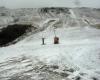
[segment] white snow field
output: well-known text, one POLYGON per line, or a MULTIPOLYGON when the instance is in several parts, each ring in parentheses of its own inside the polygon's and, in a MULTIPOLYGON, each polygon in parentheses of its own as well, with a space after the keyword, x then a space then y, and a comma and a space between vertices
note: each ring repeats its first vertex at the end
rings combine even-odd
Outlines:
MULTIPOLYGON (((57 14, 58 10, 54 9, 54 11, 51 10, 53 9, 48 10, 44 8, 42 11, 34 13, 35 16, 33 16, 33 11, 31 14, 30 11, 32 11, 27 9, 26 8, 26 12, 23 12, 25 9, 15 11, 13 15, 16 19, 17 16, 19 20, 18 22, 21 23, 24 21, 34 22, 33 25, 36 24, 39 29, 37 33, 31 32, 23 39, 19 41, 15 44, 12 44, 8 46, 4 47, 0 47, 0 80, 100 80, 100 30, 90 26, 88 26, 95 23, 95 20, 98 24, 99 23, 100 17, 98 17, 99 15, 99 11, 97 16, 94 16, 97 12, 91 14, 91 12, 87 10, 89 9, 84 9, 79 13, 77 9, 75 10, 71 9, 69 10, 70 14, 68 12, 66 15, 66 9, 62 9, 64 10, 63 13, 61 8, 61 13, 57 14), (59 37, 59 44, 54 44, 53 40, 54 41, 55 34, 56 32, 56 36, 59 37), (43 36, 45 39, 45 45, 42 45, 42 40, 43 36), (89 24, 85 22, 84 17, 89 23, 89 24), (58 27, 55 29, 55 33, 54 33, 54 26, 58 27), (73 28, 70 24, 74 24, 73 28), (87 15, 82 15, 82 13, 84 13, 87 15), (27 15, 27 16, 24 15, 28 14, 27 15)), ((0 23, 5 23, 6 26, 9 23, 14 23, 11 21, 13 21, 12 17, 8 17, 10 18, 5 18, 4 20, 0 19, 0 23)))
POLYGON ((67 28, 65 27, 56 29, 56 37, 57 35, 60 39, 60 44, 53 44, 54 33, 52 28, 49 27, 44 31, 34 34, 33 34, 21 41, 14 45, 9 46, 0 48, 0 71, 0 80, 100 80, 100 51, 99 53, 100 47, 100 30, 87 26, 85 27, 71 27, 67 28), (42 42, 41 39, 43 35, 45 38, 45 44, 47 45, 41 45, 42 42), (51 67, 51 65, 55 66, 55 64, 57 69, 51 67), (73 72, 70 72, 70 68, 72 71, 73 72), (67 69, 65 72, 64 69, 67 69), (57 67, 58 65, 59 67, 58 69, 57 67), (46 69, 48 70, 44 70, 44 68, 46 69))

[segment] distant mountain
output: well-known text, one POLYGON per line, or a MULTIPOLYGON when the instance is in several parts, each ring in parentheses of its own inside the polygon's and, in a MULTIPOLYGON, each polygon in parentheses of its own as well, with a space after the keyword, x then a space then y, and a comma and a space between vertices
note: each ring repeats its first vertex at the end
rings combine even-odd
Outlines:
POLYGON ((35 24, 39 26, 39 24, 47 19, 51 18, 55 19, 59 19, 59 22, 57 23, 66 25, 71 26, 78 26, 80 23, 80 26, 84 26, 88 25, 99 24, 100 22, 100 9, 92 8, 67 8, 61 7, 63 8, 57 7, 53 7, 49 8, 51 7, 41 8, 28 8, 12 9, 8 9, 4 7, 0 7, 0 25, 3 26, 1 25, 6 25, 14 23, 23 24, 35 24), (11 18, 8 18, 9 17, 11 18))

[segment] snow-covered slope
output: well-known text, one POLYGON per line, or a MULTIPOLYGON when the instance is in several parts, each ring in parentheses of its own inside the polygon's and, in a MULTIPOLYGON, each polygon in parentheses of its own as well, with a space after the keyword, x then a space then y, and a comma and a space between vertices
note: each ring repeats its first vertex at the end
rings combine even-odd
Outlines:
POLYGON ((83 8, 59 8, 60 7, 56 8, 52 7, 53 8, 28 8, 16 9, 12 9, 0 8, 0 24, 1 26, 5 24, 10 24, 14 23, 23 24, 31 24, 35 25, 34 24, 38 25, 43 21, 49 18, 59 18, 60 22, 58 23, 62 25, 62 26, 64 25, 68 25, 72 27, 73 26, 78 26, 77 23, 77 21, 79 21, 81 26, 86 26, 88 24, 92 25, 95 24, 99 24, 100 20, 99 14, 100 16, 100 11, 99 9, 83 8), (5 17, 3 20, 2 17, 5 17), (8 18, 9 17, 11 18, 8 18))
MULTIPOLYGON (((32 54, 35 53, 37 53, 34 55, 40 54, 40 56, 43 55, 45 56, 43 56, 44 58, 47 53, 47 56, 51 55, 51 53, 53 53, 52 55, 63 55, 67 54, 72 57, 70 60, 71 62, 72 60, 76 62, 75 65, 78 62, 79 65, 80 63, 80 67, 81 66, 81 59, 80 59, 79 58, 81 58, 81 55, 82 55, 82 62, 83 60, 82 65, 84 65, 84 67, 88 68, 87 64, 83 63, 84 62, 87 62, 85 61, 84 57, 86 57, 86 55, 89 55, 87 59, 86 60, 88 60, 87 63, 91 61, 90 58, 91 57, 92 57, 97 54, 95 53, 96 51, 99 56, 98 49, 99 51, 99 42, 100 30, 94 28, 86 27, 82 28, 76 27, 78 28, 71 28, 73 29, 67 28, 60 28, 56 30, 56 34, 60 39, 60 44, 58 45, 54 45, 53 42, 53 37, 55 36, 53 31, 51 28, 51 30, 47 28, 47 30, 30 36, 25 39, 24 40, 19 42, 15 45, 13 46, 17 46, 18 44, 18 47, 23 46, 24 49, 24 45, 26 47, 30 46, 30 48, 26 49, 26 51, 24 50, 23 50, 27 55, 27 53, 29 54, 30 53, 31 55, 31 52, 30 52, 26 52, 31 50, 28 50, 32 48, 34 49, 35 47, 35 50, 32 51, 32 54), (46 39, 45 40, 46 45, 41 45, 41 39, 43 35, 46 39), (54 51, 54 52, 50 52, 50 55, 48 51, 48 50, 50 51, 54 51), (43 52, 40 53, 40 51, 42 51, 43 49, 43 52), (78 60, 77 62, 78 58, 80 60, 79 62, 78 60), (38 49, 39 46, 39 51, 38 49), (41 49, 42 47, 42 50, 41 49)), ((99 58, 97 58, 98 60, 93 62, 97 62, 97 63, 94 64, 100 65, 98 63, 97 61, 99 61, 99 58)), ((95 68, 96 65, 94 65, 89 67, 93 68, 91 67, 95 68)), ((55 59, 58 59, 56 58, 54 56, 54 60, 55 59)), ((92 61, 91 64, 89 65, 92 65, 92 61)), ((64 60, 65 62, 67 61, 65 60, 64 60)), ((49 57, 52 58, 53 58, 53 57, 49 57)), ((52 60, 53 60, 53 59, 49 59, 52 60)), ((66 59, 68 59, 67 57, 66 59)), ((60 60, 59 58, 58 60, 60 60)), ((94 60, 96 60, 95 58, 94 60)), ((99 66, 98 67, 99 69, 99 66)))
MULTIPOLYGON (((8 62, 6 62, 5 61, 5 60, 8 61, 12 57, 11 61, 17 60, 15 59, 18 58, 19 61, 22 54, 23 55, 25 56, 32 60, 33 64, 33 62, 36 57, 39 61, 44 62, 48 65, 50 64, 54 65, 58 65, 58 66, 62 65, 66 66, 75 70, 75 72, 70 74, 70 76, 66 77, 72 80, 72 78, 75 77, 73 80, 75 80, 76 77, 76 76, 80 76, 82 79, 83 80, 95 80, 91 78, 96 78, 99 80, 100 78, 99 74, 100 72, 100 60, 99 56, 100 42, 99 43, 100 37, 100 30, 94 28, 88 27, 83 27, 85 28, 80 27, 70 28, 59 28, 56 30, 56 34, 60 39, 60 44, 55 45, 53 44, 53 40, 54 34, 52 28, 48 27, 45 31, 37 33, 38 34, 33 34, 30 36, 21 41, 14 45, 7 47, 0 48, 0 54, 3 54, 0 56, 0 60, 3 61, 5 62, 0 64, 4 67, 2 67, 7 73, 9 75, 12 73, 14 74, 15 72, 15 75, 21 73, 23 70, 20 72, 16 71, 12 72, 14 71, 12 70, 17 70, 14 68, 20 68, 24 67, 24 66, 29 64, 28 62, 24 64, 23 64, 23 60, 20 60, 22 61, 18 63, 14 62, 13 64, 17 64, 14 66, 8 62), (41 45, 41 37, 44 36, 45 36, 46 39, 45 40, 46 45, 41 45), (9 66, 12 71, 10 72, 9 73, 8 68, 4 68, 6 67, 5 63, 8 63, 7 66, 9 66), (82 73, 83 73, 83 75, 79 75, 82 73), (17 57, 16 58, 12 58, 13 57, 17 57), (30 57, 27 56, 32 56, 30 57), (22 65, 20 65, 21 63, 22 65)), ((4 76, 8 77, 5 75, 6 73, 5 73, 1 75, 1 77, 4 76)), ((28 68, 24 68, 24 70, 26 69, 28 68)), ((66 78, 64 77, 61 79, 66 78)), ((51 79, 54 80, 56 79, 51 79)), ((25 60, 27 61, 27 59, 25 60)), ((66 71, 65 73, 67 73, 66 71)), ((37 78, 36 80, 38 80, 37 78)), ((60 78, 59 80, 61 80, 60 78)))
MULTIPOLYGON (((0 80, 100 80, 100 52, 99 54, 100 46, 100 30, 95 28, 93 28, 87 24, 83 26, 85 27, 81 26, 85 23, 80 13, 77 13, 77 10, 70 9, 66 15, 66 9, 60 9, 62 10, 56 9, 47 9, 42 9, 36 10, 36 14, 38 10, 39 11, 37 15, 35 14, 34 13, 35 17, 29 18, 33 15, 26 14, 28 15, 20 15, 26 12, 21 13, 16 16, 14 15, 14 19, 20 17, 20 20, 19 19, 17 23, 22 23, 21 21, 27 21, 27 19, 33 21, 33 26, 34 24, 38 25, 39 29, 38 28, 37 33, 34 33, 34 31, 29 33, 29 35, 22 40, 15 44, 5 47, 1 47, 0 50, 0 80), (55 33, 57 37, 59 37, 60 43, 61 44, 53 44, 53 40, 55 36, 55 33), (42 45, 42 37, 46 38, 45 39, 45 44, 47 45, 42 45), (73 23, 76 27, 70 27, 73 23), (78 23, 77 24, 76 26, 74 22, 78 23), (69 22, 73 22, 72 24, 69 22), (65 21, 69 20, 68 21, 68 22, 65 21), (55 28, 55 32, 54 31, 55 28)), ((22 11, 18 10, 18 12, 22 12, 23 9, 20 10, 22 11)))
POLYGON ((3 25, 7 26, 9 23, 13 22, 13 18, 9 16, 4 16, 0 17, 0 25, 2 26, 3 25))

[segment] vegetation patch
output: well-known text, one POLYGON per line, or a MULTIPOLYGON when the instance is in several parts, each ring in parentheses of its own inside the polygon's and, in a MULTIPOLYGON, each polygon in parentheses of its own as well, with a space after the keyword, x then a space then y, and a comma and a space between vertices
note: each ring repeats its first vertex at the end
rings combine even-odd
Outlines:
POLYGON ((4 27, 0 32, 0 46, 5 46, 9 43, 13 41, 17 38, 21 36, 27 32, 27 30, 32 30, 30 29, 34 26, 30 25, 16 24, 12 25, 8 25, 5 29, 4 27))

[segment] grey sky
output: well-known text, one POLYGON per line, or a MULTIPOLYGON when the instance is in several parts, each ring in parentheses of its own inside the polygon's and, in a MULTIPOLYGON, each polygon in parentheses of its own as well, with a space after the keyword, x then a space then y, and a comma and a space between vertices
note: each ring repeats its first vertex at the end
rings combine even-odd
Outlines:
MULTIPOLYGON (((48 7, 52 6, 55 7, 53 6, 58 7, 74 7, 75 6, 73 2, 76 0, 0 0, 0 6, 4 6, 3 5, 10 8, 22 8, 26 7, 27 8, 40 7, 48 7)), ((99 7, 100 9, 100 0, 80 0, 81 4, 81 6, 88 7, 99 7)))

